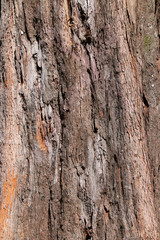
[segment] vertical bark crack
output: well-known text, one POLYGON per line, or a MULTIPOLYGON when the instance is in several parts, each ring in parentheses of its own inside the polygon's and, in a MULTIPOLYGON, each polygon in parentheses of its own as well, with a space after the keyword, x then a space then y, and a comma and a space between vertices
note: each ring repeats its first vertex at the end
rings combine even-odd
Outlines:
POLYGON ((31 41, 28 30, 27 25, 27 21, 25 9, 24 2, 22 2, 23 9, 24 19, 24 24, 26 36, 28 41, 31 43, 31 41))

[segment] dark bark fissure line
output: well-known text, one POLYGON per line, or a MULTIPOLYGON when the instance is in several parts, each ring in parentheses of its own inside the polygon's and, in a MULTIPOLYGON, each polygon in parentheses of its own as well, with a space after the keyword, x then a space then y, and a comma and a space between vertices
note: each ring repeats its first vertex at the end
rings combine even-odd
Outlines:
MULTIPOLYGON (((60 156, 60 183, 59 181, 60 187, 60 219, 59 226, 60 224, 60 229, 63 233, 63 215, 64 211, 63 194, 63 162, 64 160, 62 156, 63 153, 61 151, 60 156)), ((64 109, 62 109, 62 105, 60 97, 60 94, 62 95, 62 99, 63 98, 65 97, 62 90, 62 85, 61 88, 61 92, 59 93, 58 91, 58 106, 59 114, 61 122, 61 135, 62 137, 61 144, 63 148, 64 132, 64 126, 65 128, 64 121, 64 109)), ((58 233, 57 234, 58 236, 58 233)))
POLYGON ((87 224, 85 219, 84 218, 85 226, 85 230, 86 236, 85 240, 87 240, 91 239, 92 240, 93 234, 92 221, 92 214, 91 217, 91 226, 88 226, 87 228, 87 224))
POLYGON ((27 25, 27 21, 25 9, 24 2, 22 2, 23 11, 24 17, 24 24, 26 36, 28 41, 31 43, 31 40, 29 34, 27 25))
POLYGON ((50 235, 49 238, 52 239, 52 226, 51 213, 50 204, 51 204, 49 199, 48 208, 48 230, 50 235))
POLYGON ((68 10, 68 14, 70 19, 72 16, 72 1, 71 0, 67 0, 68 10))
MULTIPOLYGON (((160 3, 159 0, 155 0, 155 12, 154 13, 157 18, 158 11, 159 11, 159 7, 160 3)), ((157 20, 158 20, 159 19, 157 19, 157 20)))
POLYGON ((2 75, 2 81, 4 84, 6 88, 6 77, 5 70, 3 68, 2 75))
MULTIPOLYGON (((64 71, 62 65, 62 63, 64 67, 65 65, 63 57, 64 52, 63 52, 61 47, 62 45, 61 39, 59 36, 58 41, 56 36, 55 35, 53 45, 57 50, 54 52, 57 65, 57 68, 60 79, 59 83, 59 87, 57 100, 59 116, 60 120, 61 130, 61 146, 59 152, 60 150, 60 161, 59 165, 60 169, 59 174, 59 181, 60 197, 59 204, 60 202, 59 213, 59 229, 57 229, 56 237, 57 239, 62 239, 63 235, 63 230, 64 232, 63 226, 64 216, 64 208, 63 189, 64 191, 63 182, 64 162, 64 154, 65 144, 64 140, 65 136, 64 130, 66 126, 65 123, 65 115, 64 104, 66 97, 66 89, 62 89, 65 84, 66 76, 64 73, 64 71)), ((68 1, 69 7, 69 4, 72 9, 70 1, 68 1)), ((58 31, 56 31, 56 34, 58 34, 58 31)), ((53 22, 53 26, 54 28, 54 24, 53 22)))
POLYGON ((20 66, 20 80, 22 85, 24 83, 23 78, 22 70, 20 66))
MULTIPOLYGON (((15 13, 16 13, 15 0, 13 0, 13 4, 15 13)), ((16 17, 16 14, 15 15, 16 17)))
POLYGON ((149 104, 146 98, 144 93, 143 92, 143 97, 142 98, 144 105, 148 108, 149 108, 149 104))
POLYGON ((80 17, 82 22, 86 21, 88 18, 87 14, 85 13, 80 3, 77 3, 78 9, 80 13, 80 17))
POLYGON ((91 69, 91 65, 89 70, 88 68, 87 71, 89 75, 91 83, 90 86, 91 94, 92 104, 91 117, 93 124, 93 132, 96 133, 98 132, 98 128, 96 127, 95 118, 95 113, 96 115, 95 111, 96 97, 96 92, 94 83, 92 78, 92 74, 90 70, 91 69))
POLYGON ((30 171, 30 158, 28 157, 26 158, 27 162, 27 175, 26 182, 29 183, 30 171))
POLYGON ((127 27, 125 23, 125 33, 127 44, 129 51, 129 52, 132 58, 133 54, 132 45, 128 35, 127 27))
POLYGON ((98 100, 96 94, 96 90, 94 82, 92 75, 91 59, 90 54, 86 46, 84 46, 88 57, 89 59, 89 69, 87 69, 87 72, 89 76, 90 80, 90 89, 91 93, 92 105, 91 114, 91 118, 93 122, 93 132, 96 133, 98 132, 98 128, 96 126, 96 111, 98 111, 98 107, 96 103, 98 102, 98 100))
POLYGON ((60 162, 60 169, 61 167, 60 172, 60 188, 61 196, 60 200, 61 208, 61 218, 63 214, 63 160, 61 157, 60 162))
POLYGON ((53 239, 53 230, 52 227, 53 229, 52 222, 52 211, 53 213, 52 209, 53 199, 52 195, 52 191, 51 187, 49 188, 50 192, 50 197, 48 205, 48 230, 50 235, 49 238, 52 239, 53 239))
POLYGON ((22 85, 24 82, 23 75, 22 71, 21 64, 18 60, 16 54, 16 49, 14 52, 14 63, 17 76, 18 79, 21 83, 22 85))
POLYGON ((160 1, 159 0, 155 0, 155 20, 157 24, 157 28, 159 40, 159 53, 160 51, 160 1))
POLYGON ((43 67, 39 66, 38 61, 37 53, 32 56, 34 60, 37 72, 38 77, 41 78, 42 72, 42 68, 43 67))
POLYGON ((19 93, 20 96, 22 100, 22 107, 24 111, 27 111, 27 104, 26 99, 24 93, 19 93))
POLYGON ((88 14, 86 14, 82 7, 80 3, 78 3, 77 6, 80 14, 80 18, 85 30, 84 37, 86 38, 82 40, 79 36, 79 35, 76 34, 80 41, 82 45, 83 45, 87 52, 88 52, 86 45, 88 44, 92 44, 91 43, 93 39, 92 40, 92 35, 89 23, 87 22, 88 18, 88 14))
POLYGON ((128 21, 129 19, 129 24, 131 24, 130 16, 129 13, 128 9, 126 10, 128 21))
POLYGON ((105 240, 107 240, 107 233, 105 231, 105 240))
POLYGON ((104 209, 106 213, 107 213, 110 220, 113 218, 111 218, 110 209, 109 211, 105 205, 104 208, 104 209))
MULTIPOLYGON (((119 162, 117 157, 114 153, 114 160, 117 166, 117 170, 118 168, 120 172, 119 171, 120 177, 119 175, 120 179, 117 180, 120 181, 119 184, 119 191, 121 194, 120 193, 122 200, 122 204, 121 206, 121 202, 118 203, 120 211, 121 213, 122 209, 122 206, 123 206, 125 210, 125 193, 124 182, 123 177, 121 164, 122 164, 120 161, 119 162)), ((126 215, 127 217, 127 212, 126 215)))

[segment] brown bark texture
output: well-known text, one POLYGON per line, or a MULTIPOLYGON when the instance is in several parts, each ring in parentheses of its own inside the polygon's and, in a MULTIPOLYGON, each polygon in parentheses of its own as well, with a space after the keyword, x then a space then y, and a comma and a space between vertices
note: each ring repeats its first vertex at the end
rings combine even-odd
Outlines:
POLYGON ((159 240, 160 226, 160 93, 159 73, 160 69, 159 46, 159 23, 160 17, 159 0, 5 0, 0 0, 0 239, 5 240, 116 240, 159 240))

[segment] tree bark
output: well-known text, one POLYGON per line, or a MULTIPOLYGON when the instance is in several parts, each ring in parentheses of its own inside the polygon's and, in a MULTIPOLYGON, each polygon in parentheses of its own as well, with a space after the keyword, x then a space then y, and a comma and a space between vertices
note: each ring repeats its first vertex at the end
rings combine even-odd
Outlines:
POLYGON ((159 120, 160 116, 159 99, 160 84, 159 79, 160 64, 159 51, 159 0, 98 0, 33 0, 1 0, 0 5, 0 136, 0 239, 9 240, 13 239, 46 240, 89 240, 159 240, 160 224, 160 179, 159 175, 160 167, 160 133, 159 120))

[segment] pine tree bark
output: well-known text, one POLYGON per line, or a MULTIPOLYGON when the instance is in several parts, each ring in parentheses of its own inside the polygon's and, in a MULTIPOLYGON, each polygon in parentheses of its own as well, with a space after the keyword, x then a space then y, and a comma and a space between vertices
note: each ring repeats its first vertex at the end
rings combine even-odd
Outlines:
POLYGON ((143 0, 139 1, 135 0, 59 0, 55 1, 47 0, 1 0, 0 6, 0 128, 0 239, 9 240, 13 239, 46 240, 85 240, 89 239, 96 240, 159 240, 160 224, 160 182, 159 171, 160 167, 159 94, 160 87, 159 76, 160 67, 159 50, 159 1, 143 0))

